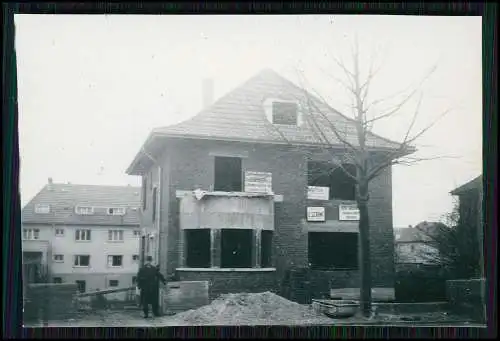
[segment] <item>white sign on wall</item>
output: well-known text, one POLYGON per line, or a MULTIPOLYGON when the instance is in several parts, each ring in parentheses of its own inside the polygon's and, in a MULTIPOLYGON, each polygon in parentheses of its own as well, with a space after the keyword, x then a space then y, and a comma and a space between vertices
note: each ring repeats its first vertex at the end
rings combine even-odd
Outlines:
POLYGON ((360 217, 360 213, 358 208, 356 204, 342 204, 340 205, 339 206, 339 220, 342 221, 359 221, 360 217))
POLYGON ((256 193, 272 193, 272 173, 265 172, 245 171, 245 192, 256 193))
POLYGON ((307 207, 307 221, 325 221, 325 208, 323 207, 307 207))
POLYGON ((329 200, 329 187, 308 186, 307 199, 316 200, 329 200))

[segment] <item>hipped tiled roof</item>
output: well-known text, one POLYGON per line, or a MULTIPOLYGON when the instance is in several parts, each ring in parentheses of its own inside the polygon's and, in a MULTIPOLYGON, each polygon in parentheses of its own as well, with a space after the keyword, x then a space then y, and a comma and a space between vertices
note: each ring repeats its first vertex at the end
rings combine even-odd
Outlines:
POLYGON ((468 192, 472 190, 478 190, 482 185, 482 174, 474 179, 451 191, 452 196, 453 195, 460 195, 466 192, 468 192))
POLYGON ((27 224, 31 223, 50 224, 81 225, 124 225, 137 226, 140 222, 140 218, 141 196, 139 187, 125 186, 75 185, 77 184, 47 184, 22 210, 22 223, 27 224), (75 205, 95 207, 93 215, 79 215, 75 213, 75 205), (122 216, 117 216, 107 215, 107 208, 112 207, 126 207, 126 214, 122 216), (50 212, 47 214, 40 214, 35 212, 35 206, 41 204, 50 206, 50 212))
MULTIPOLYGON (((174 125, 154 129, 149 138, 157 136, 222 140, 264 143, 292 143, 298 145, 319 145, 324 144, 324 140, 318 136, 319 131, 312 122, 317 122, 330 144, 344 146, 330 127, 332 122, 342 137, 354 146, 358 144, 354 121, 344 116, 316 97, 310 94, 270 69, 265 69, 190 119, 174 125), (299 126, 274 126, 267 120, 263 106, 265 99, 277 99, 299 101, 304 122, 299 126), (308 119, 305 115, 312 115, 315 119, 308 119)), ((368 134, 366 143, 368 147, 379 149, 394 149, 400 147, 399 143, 387 139, 373 134, 368 134)), ((126 172, 131 173, 141 154, 140 152, 126 172)))
POLYGON ((432 242, 432 237, 434 234, 439 232, 441 228, 447 228, 444 224, 437 222, 423 222, 413 227, 403 228, 399 228, 395 229, 395 234, 400 236, 395 239, 396 243, 407 243, 411 242, 418 243, 427 243, 432 242))

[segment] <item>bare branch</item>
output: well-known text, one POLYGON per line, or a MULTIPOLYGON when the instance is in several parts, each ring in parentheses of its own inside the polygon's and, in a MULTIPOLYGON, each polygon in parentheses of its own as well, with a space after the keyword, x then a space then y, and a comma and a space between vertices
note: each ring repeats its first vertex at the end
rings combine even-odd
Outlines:
MULTIPOLYGON (((446 110, 440 115, 436 119, 423 129, 419 131, 416 135, 411 138, 408 138, 410 132, 413 127, 419 112, 422 96, 417 105, 417 107, 412 118, 412 121, 406 133, 403 141, 400 145, 400 147, 393 152, 388 154, 384 161, 382 161, 379 165, 374 167, 369 173, 368 178, 372 179, 378 175, 383 169, 390 166, 394 164, 395 160, 400 159, 407 150, 411 149, 410 144, 420 137, 437 123, 441 119, 451 111, 451 109, 446 110)), ((406 162, 402 161, 398 164, 403 164, 406 162)))
POLYGON ((411 138, 407 140, 406 141, 405 143, 409 144, 413 142, 420 137, 430 129, 440 120, 446 116, 452 110, 451 108, 446 110, 442 113, 432 122, 423 129, 418 133, 411 138))
POLYGON ((341 79, 324 70, 325 69, 321 68, 320 69, 325 75, 329 76, 333 80, 339 84, 347 90, 353 94, 355 94, 354 88, 341 79))
MULTIPOLYGON (((431 76, 436 70, 437 66, 435 64, 423 78, 415 88, 401 101, 386 112, 375 117, 367 121, 367 123, 372 122, 378 121, 378 120, 392 116, 400 111, 403 106, 412 98, 421 87, 431 76)), ((398 95, 398 94, 406 92, 406 89, 397 93, 382 99, 376 100, 371 103, 367 106, 367 109, 377 104, 385 101, 398 95)))
MULTIPOLYGON (((352 159, 356 165, 358 165, 358 161, 355 154, 356 148, 350 143, 346 139, 342 138, 334 125, 316 104, 310 97, 306 90, 301 77, 299 76, 302 84, 302 88, 306 99, 306 103, 310 111, 305 116, 306 119, 311 126, 311 127, 316 128, 316 133, 320 134, 321 136, 331 149, 329 150, 333 151, 334 147, 316 120, 314 116, 314 112, 318 112, 326 121, 332 131, 342 144, 344 148, 345 156, 351 155, 354 153, 352 159), (352 150, 350 152, 347 147, 348 147, 352 150)), ((350 173, 342 164, 342 162, 340 162, 336 165, 341 168, 346 175, 356 181, 358 179, 350 173)), ((332 153, 333 159, 337 158, 336 154, 332 153)), ((327 103, 324 99, 320 99, 325 103, 327 103)), ((313 128, 313 134, 315 131, 313 128)))
MULTIPOLYGON (((314 119, 313 112, 315 111, 320 114, 327 123, 329 127, 335 135, 343 145, 349 147, 353 151, 357 151, 357 148, 351 143, 341 136, 337 128, 330 120, 327 116, 318 106, 313 99, 311 99, 305 88, 304 84, 302 84, 302 89, 304 93, 309 111, 309 118, 314 121, 316 127, 321 131, 321 129, 317 123, 315 117, 314 119)), ((328 103, 318 92, 313 89, 313 90, 323 103, 328 103)))
POLYGON ((351 84, 354 79, 354 75, 345 65, 342 60, 338 60, 337 58, 332 55, 331 57, 337 65, 338 66, 344 71, 344 74, 348 77, 346 77, 351 84))
MULTIPOLYGON (((365 121, 365 125, 369 123, 373 123, 378 120, 392 116, 397 113, 400 112, 401 108, 415 95, 418 90, 416 87, 408 96, 407 96, 400 102, 391 109, 388 111, 384 113, 365 121)), ((368 106, 369 109, 373 104, 373 103, 368 106)))
POLYGON ((370 64, 369 72, 366 81, 361 85, 360 89, 362 92, 361 97, 362 95, 362 100, 363 104, 365 107, 365 112, 369 111, 367 106, 365 106, 368 96, 371 83, 375 77, 380 71, 381 70, 383 65, 382 62, 374 71, 374 64, 375 56, 373 52, 372 54, 370 64))
POLYGON ((423 96, 421 94, 412 118, 412 120, 408 128, 404 138, 403 143, 407 143, 406 142, 411 131, 416 121, 418 114, 419 114, 423 96))

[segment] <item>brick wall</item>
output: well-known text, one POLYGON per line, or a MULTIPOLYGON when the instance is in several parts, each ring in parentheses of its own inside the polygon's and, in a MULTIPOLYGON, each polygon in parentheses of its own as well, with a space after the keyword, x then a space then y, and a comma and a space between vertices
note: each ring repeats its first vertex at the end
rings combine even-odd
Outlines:
POLYGON ((274 271, 267 271, 263 272, 255 271, 189 271, 181 270, 177 275, 180 281, 208 281, 209 285, 209 298, 212 300, 222 294, 230 293, 249 292, 255 293, 269 291, 277 292, 277 288, 276 275, 274 271))
MULTIPOLYGON (((284 202, 275 204, 275 230, 273 240, 273 264, 276 268, 276 278, 282 278, 288 269, 308 266, 307 229, 301 222, 305 215, 307 179, 307 160, 305 154, 291 152, 287 147, 269 146, 239 143, 229 143, 209 141, 170 140, 167 144, 165 151, 170 161, 169 165, 170 173, 170 190, 168 203, 170 214, 168 218, 168 274, 173 274, 175 268, 180 266, 180 252, 183 246, 179 233, 178 205, 175 196, 175 190, 191 190, 198 188, 209 191, 213 184, 214 174, 214 152, 222 151, 226 154, 244 155, 242 165, 244 171, 249 170, 273 173, 273 192, 284 196, 284 202)), ((394 250, 392 222, 392 195, 391 168, 373 180, 370 186, 370 197, 369 210, 371 225, 371 246, 373 285, 380 287, 394 287, 394 250)), ((354 282, 349 278, 344 281, 337 280, 338 285, 350 285, 354 282)), ((335 278, 345 278, 339 272, 335 278)))

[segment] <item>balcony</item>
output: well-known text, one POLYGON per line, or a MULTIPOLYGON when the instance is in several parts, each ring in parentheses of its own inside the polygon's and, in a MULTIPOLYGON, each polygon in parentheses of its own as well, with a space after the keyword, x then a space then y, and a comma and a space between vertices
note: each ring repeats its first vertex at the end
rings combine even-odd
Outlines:
POLYGON ((195 191, 178 191, 177 196, 180 200, 179 214, 180 222, 180 241, 181 257, 178 270, 183 271, 197 269, 197 271, 245 271, 253 269, 269 270, 273 266, 270 254, 272 234, 274 230, 274 202, 283 200, 280 196, 268 193, 229 192, 205 191, 197 190, 195 191))
POLYGON ((274 202, 282 200, 280 196, 275 196, 274 194, 237 192, 210 192, 195 191, 178 193, 180 198, 180 228, 184 230, 187 229, 222 229, 235 228, 257 230, 274 230, 274 202))

